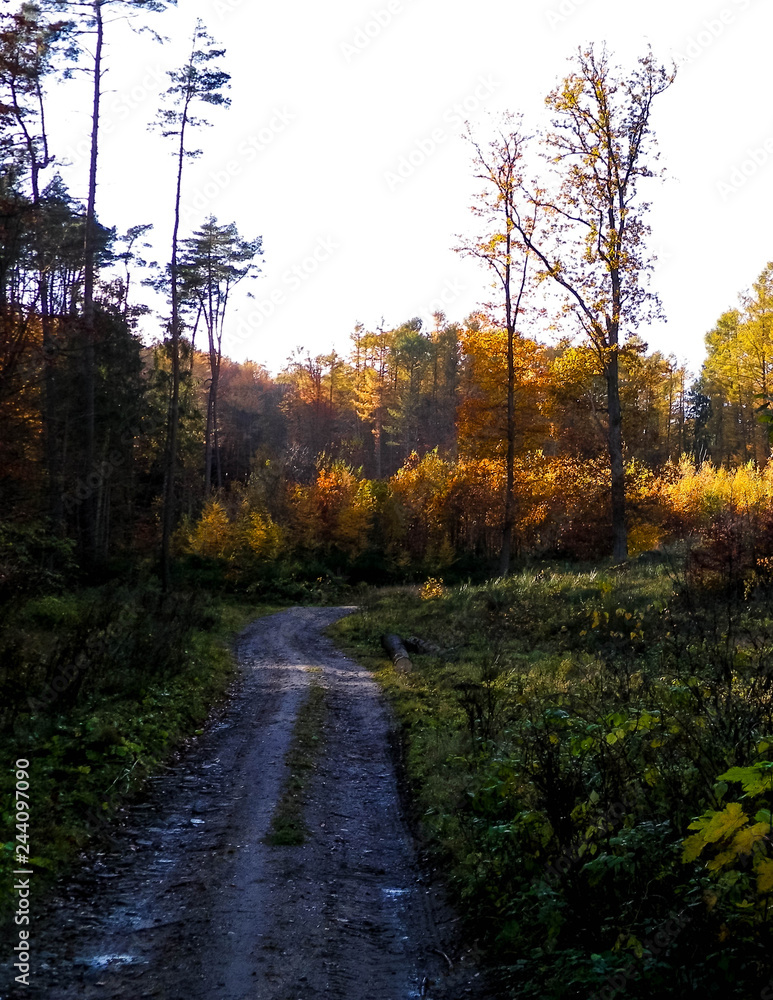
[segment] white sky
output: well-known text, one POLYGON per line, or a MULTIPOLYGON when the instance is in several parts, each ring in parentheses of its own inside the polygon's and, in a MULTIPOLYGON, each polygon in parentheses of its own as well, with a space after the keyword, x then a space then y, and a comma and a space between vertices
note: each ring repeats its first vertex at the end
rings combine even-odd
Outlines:
MULTIPOLYGON (((703 357, 703 336, 772 258, 773 113, 768 100, 773 7, 768 0, 650 0, 645 4, 606 0, 483 0, 342 0, 259 3, 255 0, 181 0, 179 9, 146 18, 171 40, 162 46, 112 25, 105 88, 98 210, 102 222, 122 229, 152 221, 158 260, 168 260, 175 167, 167 141, 147 130, 167 81, 164 71, 184 62, 197 15, 227 52, 225 66, 232 75, 231 108, 211 110, 212 127, 197 134, 205 155, 187 167, 184 197, 185 236, 212 212, 221 223, 235 221, 244 237, 264 236, 262 275, 251 284, 255 299, 235 302, 224 350, 235 359, 252 358, 276 372, 299 344, 315 353, 346 352, 355 323, 394 325, 442 306, 450 319, 460 320, 491 295, 485 270, 452 252, 456 234, 475 224, 469 210, 475 190, 469 145, 462 137, 464 116, 485 141, 488 112, 522 111, 528 131, 546 124, 544 96, 569 69, 568 59, 582 43, 604 41, 623 67, 632 66, 649 42, 659 60, 681 62, 676 83, 655 102, 652 122, 669 180, 651 188, 651 245, 660 257, 654 280, 669 323, 640 332, 651 348, 675 355, 697 373, 703 357)), ((60 156, 72 163, 61 171, 76 196, 86 194, 88 105, 84 80, 57 87, 53 133, 60 156)), ((144 324, 149 335, 159 331, 158 321, 144 324)))

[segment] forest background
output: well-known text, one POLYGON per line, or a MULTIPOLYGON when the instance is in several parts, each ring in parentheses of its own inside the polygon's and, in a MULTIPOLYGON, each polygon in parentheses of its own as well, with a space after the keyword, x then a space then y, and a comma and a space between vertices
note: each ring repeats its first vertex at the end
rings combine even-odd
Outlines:
POLYGON ((181 194, 206 121, 227 113, 230 76, 225 52, 198 21, 185 59, 172 71, 154 127, 173 155, 168 258, 153 263, 146 221, 119 233, 97 214, 104 40, 114 17, 163 14, 164 0, 51 1, 4 13, 0 35, 0 453, 3 730, 9 747, 23 738, 50 800, 39 816, 46 848, 34 864, 56 873, 176 742, 200 725, 233 676, 220 639, 258 605, 333 600, 357 590, 365 615, 342 631, 362 656, 372 655, 379 633, 414 622, 436 644, 414 679, 386 676, 402 720, 410 777, 432 838, 480 930, 521 995, 575 996, 636 966, 637 988, 707 991, 741 981, 752 991, 769 978, 771 692, 773 681, 768 600, 773 574, 773 488, 768 419, 773 328, 773 264, 766 262, 706 336, 706 357, 698 375, 646 344, 648 319, 655 315, 645 205, 626 179, 656 180, 649 111, 675 78, 648 53, 624 73, 601 44, 578 50, 572 71, 548 96, 555 131, 541 134, 542 146, 573 163, 551 198, 528 178, 520 120, 506 117, 489 140, 470 136, 480 234, 457 245, 493 273, 494 299, 463 317, 407 317, 397 325, 354 326, 346 352, 295 351, 275 376, 257 362, 231 360, 223 350, 234 295, 259 272, 263 240, 209 214, 188 226, 181 194), (59 174, 46 123, 48 94, 81 70, 91 82, 87 198, 74 198, 59 174), (154 342, 139 335, 149 310, 135 293, 144 281, 165 303, 154 342), (669 919, 677 921, 660 949, 646 943, 669 919), (442 649, 443 635, 470 641, 463 655, 442 649), (537 907, 536 932, 518 917, 522 907, 537 907), (367 585, 414 585, 376 598, 367 585), (590 235, 572 236, 566 226, 580 218, 590 235), (591 920, 583 907, 590 891, 599 904, 591 920), (560 146, 567 125, 581 146, 560 146))

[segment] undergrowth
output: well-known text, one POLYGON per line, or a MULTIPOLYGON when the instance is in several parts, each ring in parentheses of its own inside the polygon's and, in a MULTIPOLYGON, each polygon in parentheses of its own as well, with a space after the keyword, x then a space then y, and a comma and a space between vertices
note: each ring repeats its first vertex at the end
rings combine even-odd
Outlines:
POLYGON ((737 996, 756 999, 773 975, 769 872, 773 740, 773 629, 767 588, 757 585, 719 591, 690 586, 674 563, 652 559, 588 570, 548 564, 479 586, 396 588, 372 594, 360 613, 334 626, 340 641, 372 666, 393 702, 401 727, 407 776, 423 834, 449 872, 452 889, 468 919, 468 932, 483 939, 510 996, 528 998, 737 996), (379 647, 385 632, 417 636, 441 648, 436 655, 415 655, 413 672, 396 674, 379 647))
POLYGON ((91 838, 105 835, 125 802, 140 791, 144 781, 176 747, 199 731, 216 702, 222 700, 236 675, 229 641, 248 620, 271 610, 244 603, 216 601, 192 593, 164 595, 154 589, 102 588, 24 598, 4 608, 0 661, 0 793, 3 806, 0 863, 0 925, 10 917, 15 820, 11 797, 16 759, 30 760, 30 817, 28 834, 36 897, 73 862, 91 838))

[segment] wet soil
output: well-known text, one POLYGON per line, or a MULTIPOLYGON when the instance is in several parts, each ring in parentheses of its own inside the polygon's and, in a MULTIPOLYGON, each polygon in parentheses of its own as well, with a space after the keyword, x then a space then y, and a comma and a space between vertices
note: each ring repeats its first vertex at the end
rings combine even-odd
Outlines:
POLYGON ((494 997, 459 937, 457 919, 444 901, 442 888, 421 863, 401 806, 394 755, 389 746, 395 728, 377 687, 365 669, 339 652, 321 632, 352 608, 295 608, 256 621, 242 633, 236 647, 243 676, 226 708, 166 771, 149 781, 145 797, 128 807, 108 849, 83 856, 83 869, 67 878, 33 926, 32 985, 17 992, 0 978, 0 1000, 35 997, 47 1000, 318 1000, 405 1000, 422 997, 449 1000, 494 997), (313 675, 328 690, 324 745, 306 795, 307 842, 299 846, 270 846, 263 842, 287 776, 284 762, 296 715, 313 675))

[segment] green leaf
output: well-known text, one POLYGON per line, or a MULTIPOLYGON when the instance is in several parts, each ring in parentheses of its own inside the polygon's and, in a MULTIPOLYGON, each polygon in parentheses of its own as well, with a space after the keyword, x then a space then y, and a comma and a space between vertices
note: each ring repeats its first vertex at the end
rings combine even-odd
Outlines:
POLYGON ((728 784, 725 782, 718 782, 713 786, 713 790, 717 800, 721 802, 727 792, 728 788, 728 784))
POLYGON ((745 794, 753 797, 764 793, 773 790, 773 764, 763 762, 747 767, 733 767, 720 776, 720 780, 740 782, 743 786, 745 794))

